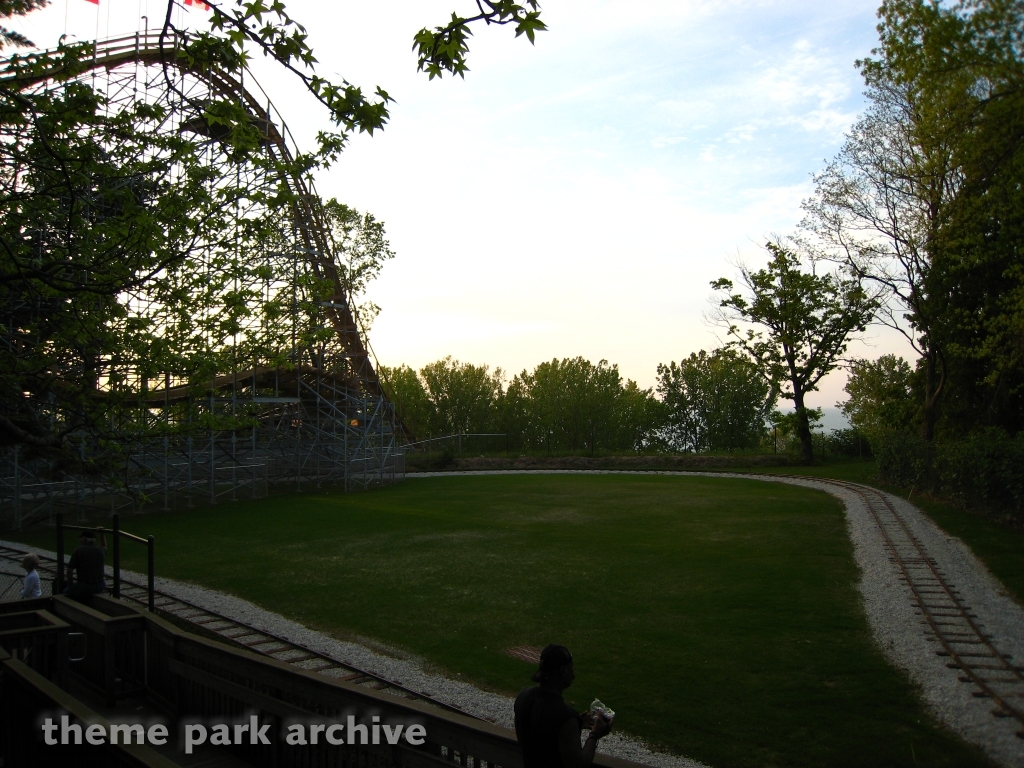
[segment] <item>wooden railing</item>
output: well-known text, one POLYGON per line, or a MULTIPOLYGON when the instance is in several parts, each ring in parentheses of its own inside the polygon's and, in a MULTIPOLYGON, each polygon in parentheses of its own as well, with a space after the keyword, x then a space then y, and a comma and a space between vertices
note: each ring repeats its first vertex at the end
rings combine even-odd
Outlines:
MULTIPOLYGON (((131 693, 144 695, 151 705, 179 723, 215 722, 228 723, 253 716, 268 729, 269 744, 224 746, 239 758, 255 766, 337 766, 341 768, 522 768, 521 753, 513 732, 488 723, 299 668, 253 652, 188 633, 161 618, 106 597, 92 596, 87 606, 62 596, 29 602, 44 604, 55 617, 87 637, 86 659, 70 670, 110 699, 131 693), (415 745, 403 738, 396 744, 381 743, 331 745, 322 737, 317 745, 289 746, 285 740, 286 728, 293 723, 347 724, 349 716, 363 725, 424 726, 424 743, 415 745)), ((600 768, 639 768, 639 764, 599 755, 594 764, 600 768)), ((11 700, 5 676, 2 699, 11 700)))
POLYGON ((148 679, 151 695, 171 711, 197 718, 221 718, 255 713, 262 724, 271 723, 272 745, 239 748, 239 756, 255 765, 282 766, 347 764, 357 757, 368 765, 423 767, 446 763, 460 766, 521 768, 521 754, 513 733, 493 725, 304 670, 283 662, 183 632, 158 618, 147 616, 148 679), (422 746, 412 747, 403 738, 398 745, 334 746, 324 743, 291 748, 283 742, 284 726, 290 722, 346 722, 349 716, 369 727, 374 716, 389 726, 420 724, 425 727, 426 741, 422 746))
POLYGON ((42 743, 39 718, 41 712, 67 714, 70 723, 84 731, 88 725, 98 724, 109 734, 110 723, 41 674, 0 648, 0 742, 4 768, 32 768, 61 765, 83 768, 175 768, 176 764, 144 745, 110 744, 82 746, 42 743))
POLYGON ((120 530, 120 516, 113 513, 111 529, 63 524, 63 513, 57 513, 56 518, 56 552, 58 565, 53 592, 58 595, 64 591, 65 569, 64 563, 65 535, 66 530, 76 530, 91 533, 111 534, 112 538, 113 568, 113 581, 111 593, 114 598, 120 598, 121 575, 120 558, 120 542, 122 538, 140 543, 147 547, 147 585, 149 610, 153 611, 155 607, 155 592, 154 537, 151 535, 145 538, 120 530))
MULTIPOLYGON (((0 613, 0 645, 11 657, 20 661, 46 678, 52 680, 59 685, 65 685, 67 680, 68 660, 67 644, 69 625, 47 610, 34 606, 25 606, 18 603, 9 603, 5 605, 23 609, 21 611, 9 610, 0 613)), ((43 603, 43 600, 34 600, 30 603, 43 603)))
POLYGON ((83 636, 82 649, 73 649, 69 670, 95 691, 101 694, 109 706, 119 699, 145 693, 144 675, 145 620, 142 614, 125 604, 102 596, 94 596, 87 605, 63 596, 58 596, 53 599, 53 610, 56 615, 70 624, 83 636))

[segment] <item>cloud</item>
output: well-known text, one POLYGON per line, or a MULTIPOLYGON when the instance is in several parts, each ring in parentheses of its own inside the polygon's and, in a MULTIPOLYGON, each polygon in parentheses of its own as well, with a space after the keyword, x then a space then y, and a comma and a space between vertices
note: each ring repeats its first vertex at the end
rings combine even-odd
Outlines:
POLYGON ((688 140, 687 136, 659 136, 651 139, 651 146, 657 149, 661 149, 673 146, 677 144, 688 140))
POLYGON ((848 79, 840 74, 833 60, 826 49, 817 50, 808 40, 800 39, 781 55, 781 61, 777 61, 764 69, 754 78, 752 84, 755 90, 764 95, 773 103, 784 106, 799 107, 814 102, 820 107, 826 107, 845 99, 850 91, 848 79))

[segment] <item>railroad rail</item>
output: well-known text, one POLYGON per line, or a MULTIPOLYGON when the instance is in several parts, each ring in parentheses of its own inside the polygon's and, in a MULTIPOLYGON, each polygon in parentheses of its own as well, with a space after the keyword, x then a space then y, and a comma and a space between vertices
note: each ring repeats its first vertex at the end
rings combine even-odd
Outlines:
POLYGON ((1015 717, 1022 727, 1016 735, 1024 739, 1024 667, 1015 665, 1012 656, 999 650, 953 585, 948 582, 944 574, 885 494, 871 487, 849 482, 808 476, 789 476, 840 487, 855 493, 863 501, 878 525, 891 559, 913 596, 913 606, 920 611, 925 634, 940 647, 935 654, 948 658, 947 667, 962 672, 958 680, 976 685, 975 697, 992 699, 995 705, 991 712, 995 717, 1015 717))
MULTIPOLYGON (((489 722, 493 721, 470 713, 454 705, 437 700, 427 693, 413 690, 397 682, 261 629, 256 628, 161 591, 155 589, 155 604, 156 612, 193 625, 262 655, 346 682, 420 702, 451 712, 489 722)), ((0 576, 13 577, 20 581, 20 575, 13 565, 18 564, 29 551, 6 545, 0 545, 0 576)), ((147 607, 149 594, 147 586, 125 577, 122 571, 120 593, 122 598, 147 607)), ((56 577, 56 558, 39 555, 40 561, 39 572, 43 583, 56 577)), ((16 581, 4 590, 0 590, 0 600, 9 600, 16 596, 13 587, 18 585, 16 581)))

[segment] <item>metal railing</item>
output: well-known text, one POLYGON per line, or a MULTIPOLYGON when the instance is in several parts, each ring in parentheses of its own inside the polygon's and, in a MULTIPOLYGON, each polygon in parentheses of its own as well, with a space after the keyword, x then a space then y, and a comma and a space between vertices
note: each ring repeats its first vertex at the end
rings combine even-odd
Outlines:
POLYGON ((460 433, 462 432, 448 435, 433 437, 404 444, 401 448, 403 451, 429 450, 430 444, 445 441, 454 441, 458 452, 461 456, 464 438, 474 438, 507 437, 507 433, 460 433))
POLYGON ((155 569, 154 536, 144 538, 121 530, 119 514, 112 515, 112 528, 94 527, 63 524, 63 514, 56 514, 56 549, 58 565, 54 593, 60 594, 64 591, 65 563, 64 557, 65 543, 64 538, 66 530, 74 530, 112 535, 113 579, 111 593, 114 598, 120 598, 121 575, 120 560, 120 542, 122 537, 147 545, 148 607, 151 612, 155 610, 155 569))

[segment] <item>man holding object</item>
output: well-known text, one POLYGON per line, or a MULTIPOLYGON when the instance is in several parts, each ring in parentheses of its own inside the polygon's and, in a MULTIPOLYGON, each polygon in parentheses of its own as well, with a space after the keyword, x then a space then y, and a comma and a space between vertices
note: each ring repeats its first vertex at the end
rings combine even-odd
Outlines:
POLYGON ((594 716, 588 712, 582 716, 566 705, 561 693, 572 685, 575 675, 572 656, 565 646, 551 644, 544 648, 541 654, 540 667, 532 677, 540 686, 524 689, 517 697, 514 706, 516 735, 523 752, 524 768, 589 768, 593 761, 598 740, 610 732, 612 724, 600 714, 594 716), (591 728, 585 744, 581 747, 581 734, 584 727, 591 728))

